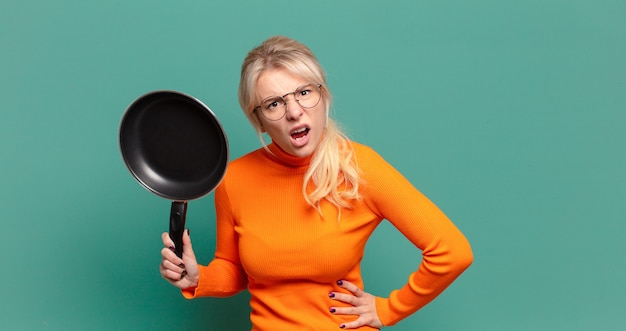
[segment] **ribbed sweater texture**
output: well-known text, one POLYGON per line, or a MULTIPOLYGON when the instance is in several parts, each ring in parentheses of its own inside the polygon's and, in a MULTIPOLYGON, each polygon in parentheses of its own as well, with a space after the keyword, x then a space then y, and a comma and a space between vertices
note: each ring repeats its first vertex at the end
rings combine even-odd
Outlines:
MULTIPOLYGON (((471 248, 465 237, 440 209, 421 193, 403 176, 372 149, 359 143, 352 142, 363 181, 360 187, 361 199, 352 202, 354 207, 338 212, 337 208, 324 200, 321 205, 322 214, 305 202, 302 191, 303 179, 311 158, 300 158, 287 154, 274 144, 269 145, 270 153, 262 147, 230 163, 224 179, 215 192, 217 244, 214 259, 206 266, 200 264, 200 279, 197 287, 181 291, 186 298, 231 296, 247 289, 250 295, 252 329, 259 331, 294 330, 335 330, 342 323, 354 320, 357 316, 332 314, 329 310, 332 306, 348 306, 328 297, 330 292, 348 292, 337 285, 337 280, 347 280, 367 291, 362 279, 360 266, 367 240, 382 220, 387 220, 415 245, 415 259, 409 259, 406 263, 420 266, 408 276, 406 285, 375 298, 377 313, 385 326, 393 325, 429 303, 460 275, 473 261, 471 248)), ((368 326, 357 330, 374 330, 368 326)))

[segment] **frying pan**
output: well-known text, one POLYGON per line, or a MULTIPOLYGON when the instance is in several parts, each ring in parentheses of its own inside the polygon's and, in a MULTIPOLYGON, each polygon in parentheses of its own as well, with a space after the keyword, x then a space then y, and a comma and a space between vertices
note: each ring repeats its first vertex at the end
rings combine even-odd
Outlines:
POLYGON ((212 192, 223 179, 227 166, 229 155, 227 138, 221 125, 213 112, 199 100, 191 96, 177 91, 163 90, 148 93, 141 96, 129 105, 122 118, 119 129, 119 141, 121 153, 126 166, 136 181, 149 191, 165 199, 172 200, 170 214, 169 235, 175 245, 175 253, 182 258, 182 238, 186 220, 187 201, 200 198, 212 192))

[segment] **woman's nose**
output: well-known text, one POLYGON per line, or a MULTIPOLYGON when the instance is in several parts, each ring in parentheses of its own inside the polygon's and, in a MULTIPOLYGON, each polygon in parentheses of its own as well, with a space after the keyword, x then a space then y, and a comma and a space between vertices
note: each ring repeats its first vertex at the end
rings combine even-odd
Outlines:
POLYGON ((286 116, 288 120, 297 119, 303 114, 303 109, 300 105, 295 98, 289 98, 286 102, 285 106, 286 116))

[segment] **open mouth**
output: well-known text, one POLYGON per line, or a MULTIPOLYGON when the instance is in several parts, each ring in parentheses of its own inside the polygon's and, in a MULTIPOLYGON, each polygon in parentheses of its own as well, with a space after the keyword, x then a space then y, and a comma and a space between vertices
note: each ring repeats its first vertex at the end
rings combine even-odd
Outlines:
POLYGON ((291 132, 291 137, 296 140, 302 139, 303 138, 309 133, 310 129, 306 127, 305 127, 298 129, 291 132))

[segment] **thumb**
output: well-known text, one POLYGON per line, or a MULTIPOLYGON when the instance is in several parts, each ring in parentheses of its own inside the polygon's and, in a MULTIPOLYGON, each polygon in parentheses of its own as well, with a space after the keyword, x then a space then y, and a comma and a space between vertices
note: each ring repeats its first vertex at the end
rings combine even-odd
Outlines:
POLYGON ((190 262, 195 264, 196 262, 195 254, 193 250, 192 243, 190 238, 190 234, 189 229, 186 229, 183 233, 183 239, 182 237, 183 247, 183 252, 182 256, 184 264, 188 264, 185 262, 190 262))

